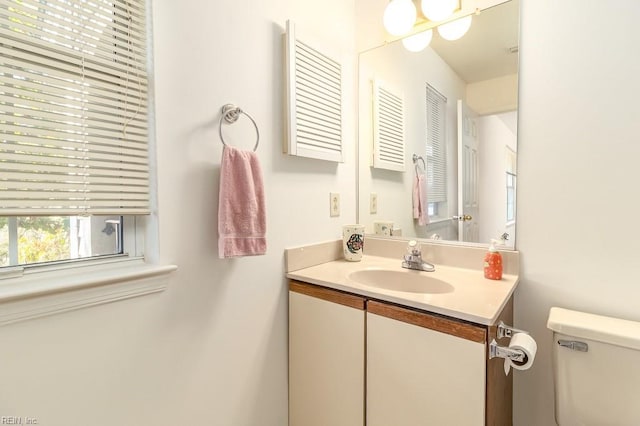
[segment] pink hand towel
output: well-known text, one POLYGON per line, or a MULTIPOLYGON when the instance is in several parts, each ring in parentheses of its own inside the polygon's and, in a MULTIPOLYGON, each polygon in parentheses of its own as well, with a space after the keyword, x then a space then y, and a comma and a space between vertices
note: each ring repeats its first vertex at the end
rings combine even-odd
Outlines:
POLYGON ((419 185, 418 174, 416 173, 413 184, 412 190, 413 212, 413 218, 417 220, 420 216, 420 196, 419 185))
POLYGON ((257 156, 254 152, 239 150, 229 146, 224 146, 221 165, 218 220, 219 242, 219 257, 223 258, 252 255, 262 255, 266 253, 266 214, 263 179, 260 165, 257 156))
POLYGON ((422 173, 416 173, 413 188, 413 215, 414 219, 418 219, 418 224, 422 226, 427 225, 429 221, 428 211, 427 188, 426 176, 422 173))

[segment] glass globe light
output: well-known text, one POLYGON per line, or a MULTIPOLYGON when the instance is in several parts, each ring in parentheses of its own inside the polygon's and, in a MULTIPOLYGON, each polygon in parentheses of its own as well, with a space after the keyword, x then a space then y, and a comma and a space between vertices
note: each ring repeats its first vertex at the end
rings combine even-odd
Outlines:
POLYGON ((438 31, 441 37, 447 40, 451 41, 456 40, 462 37, 469 29, 472 21, 472 17, 473 16, 469 15, 465 17, 442 25, 438 26, 438 31))
POLYGON ((427 30, 402 39, 403 46, 410 52, 419 52, 425 49, 430 43, 432 38, 433 32, 432 30, 427 30))
POLYGON ((423 13, 430 21, 435 22, 441 21, 446 19, 450 17, 453 13, 457 5, 457 0, 421 0, 421 8, 423 13))
POLYGON ((399 36, 407 34, 411 29, 415 22, 417 14, 416 8, 411 0, 392 0, 385 8, 383 16, 383 24, 388 33, 395 36, 399 36))

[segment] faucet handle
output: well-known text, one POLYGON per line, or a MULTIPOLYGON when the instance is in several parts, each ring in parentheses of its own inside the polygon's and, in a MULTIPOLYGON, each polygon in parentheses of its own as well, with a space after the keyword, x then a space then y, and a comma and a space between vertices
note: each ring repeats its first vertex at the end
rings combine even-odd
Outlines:
POLYGON ((415 240, 410 240, 408 243, 408 251, 413 254, 419 254, 420 252, 420 244, 415 240))

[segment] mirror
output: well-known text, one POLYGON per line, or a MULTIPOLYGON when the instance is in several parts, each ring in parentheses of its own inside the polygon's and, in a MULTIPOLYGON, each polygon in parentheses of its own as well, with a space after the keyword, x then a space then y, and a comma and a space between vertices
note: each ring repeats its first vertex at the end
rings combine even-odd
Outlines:
POLYGON ((360 53, 359 64, 358 222, 365 225, 367 233, 388 236, 391 223, 394 236, 405 238, 436 239, 469 243, 483 243, 508 235, 503 245, 509 248, 514 248, 517 169, 517 95, 519 8, 518 0, 511 0, 483 10, 474 16, 471 28, 460 40, 450 41, 440 38, 434 29, 431 45, 419 53, 407 51, 400 40, 360 53), (384 132, 404 135, 404 149, 386 156, 393 162, 399 159, 392 167, 386 167, 382 157, 388 149, 397 150, 396 140, 386 145, 384 132), (402 107, 391 112, 393 122, 390 130, 385 122, 385 97, 401 101, 402 107), (427 218, 428 224, 421 225, 420 215, 427 218), (423 201, 414 203, 414 193, 423 201), (416 186, 417 174, 424 176, 416 186))

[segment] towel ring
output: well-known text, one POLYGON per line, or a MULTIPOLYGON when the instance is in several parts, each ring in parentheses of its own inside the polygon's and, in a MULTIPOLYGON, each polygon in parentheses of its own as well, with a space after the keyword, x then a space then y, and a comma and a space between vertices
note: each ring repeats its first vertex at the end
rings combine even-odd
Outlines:
POLYGON ((259 144, 260 135, 258 127, 254 119, 247 113, 240 108, 232 104, 225 104, 221 110, 222 114, 220 119, 219 128, 219 134, 223 145, 227 146, 223 136, 222 129, 223 119, 227 124, 232 124, 236 122, 242 113, 243 114, 248 117, 253 124, 255 128, 257 137, 255 145, 253 151, 255 152, 259 144))
POLYGON ((426 164, 424 158, 415 154, 413 154, 412 159, 414 164, 416 168, 416 173, 418 172, 417 167, 418 169, 418 161, 422 161, 423 171, 426 171, 426 164))

